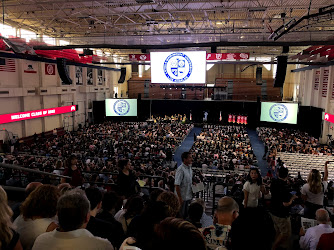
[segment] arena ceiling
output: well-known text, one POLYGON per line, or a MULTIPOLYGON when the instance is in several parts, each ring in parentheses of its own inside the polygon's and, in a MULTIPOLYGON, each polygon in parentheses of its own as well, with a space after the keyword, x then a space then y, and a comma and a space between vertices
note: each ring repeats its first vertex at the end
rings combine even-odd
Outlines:
POLYGON ((53 37, 59 38, 69 41, 71 45, 79 45, 112 49, 114 53, 140 53, 140 47, 157 49, 178 47, 185 44, 195 50, 204 47, 209 50, 212 46, 217 46, 217 52, 248 52, 258 55, 278 55, 282 53, 281 45, 291 45, 289 55, 297 54, 310 45, 323 44, 334 44, 334 23, 333 19, 334 11, 334 0, 260 0, 256 1, 234 0, 206 0, 183 0, 179 1, 173 0, 160 1, 156 0, 108 0, 104 1, 72 0, 2 0, 3 18, 4 23, 12 26, 27 29, 53 37), (130 48, 124 51, 124 46, 130 48))

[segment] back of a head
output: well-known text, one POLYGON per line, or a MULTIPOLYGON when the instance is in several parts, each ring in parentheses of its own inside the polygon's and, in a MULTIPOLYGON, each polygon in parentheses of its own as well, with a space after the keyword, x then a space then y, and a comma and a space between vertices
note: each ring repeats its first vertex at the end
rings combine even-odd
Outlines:
POLYGON ((193 250, 206 250, 206 244, 204 239, 202 235, 194 225, 189 222, 183 220, 178 218, 168 217, 155 226, 154 233, 155 231, 155 236, 153 240, 153 249, 166 250, 171 250, 169 249, 178 250, 190 249, 193 250))
POLYGON ((90 210, 90 205, 89 201, 86 196, 84 191, 76 189, 67 192, 60 198, 57 205, 57 209, 59 224, 62 230, 67 231, 72 231, 81 228, 85 222, 88 214, 90 210))
POLYGON ((180 207, 180 203, 178 198, 174 193, 165 191, 167 192, 165 192, 162 193, 158 196, 157 201, 161 201, 165 203, 166 203, 167 207, 168 205, 169 215, 171 217, 175 217, 179 211, 180 207))
POLYGON ((227 213, 231 213, 235 211, 239 210, 239 207, 237 203, 233 198, 225 196, 226 197, 221 198, 218 202, 217 211, 217 213, 223 213, 221 214, 227 213))
POLYGON ((41 185, 34 190, 26 199, 22 204, 20 209, 22 214, 24 218, 28 219, 37 216, 44 218, 50 218, 56 216, 56 207, 59 196, 58 190, 55 186, 49 185, 41 185))
POLYGON ((280 178, 284 179, 288 177, 288 169, 284 167, 280 167, 282 168, 279 168, 278 173, 279 178, 280 178))
POLYGON ((104 211, 108 211, 108 212, 114 209, 118 211, 122 206, 122 199, 116 194, 118 193, 112 192, 108 192, 103 195, 102 203, 102 207, 104 211))
POLYGON ((190 204, 188 211, 189 220, 193 223, 195 222, 199 222, 200 221, 203 214, 203 206, 200 204, 195 202, 190 204))
POLYGON ((1 224, 0 231, 1 239, 0 244, 0 248, 1 250, 3 245, 5 246, 9 244, 12 238, 13 233, 10 227, 11 225, 11 217, 13 213, 11 209, 8 205, 8 201, 7 194, 4 189, 0 186, 0 226, 1 224))
POLYGON ((318 209, 316 212, 316 220, 320 223, 324 224, 328 223, 330 219, 328 211, 324 209, 318 209))
POLYGON ((85 190, 86 195, 90 203, 90 206, 91 210, 95 209, 97 206, 102 200, 102 195, 101 191, 97 188, 90 187, 85 190))
POLYGON ((134 196, 130 197, 125 205, 126 209, 127 209, 124 215, 124 216, 126 219, 131 218, 135 216, 140 214, 142 211, 144 207, 144 201, 142 197, 138 196, 134 196))
POLYGON ((32 182, 28 184, 25 189, 26 197, 28 197, 30 193, 36 189, 38 187, 42 185, 44 185, 40 182, 32 182))
POLYGON ((320 192, 322 188, 322 184, 321 175, 318 169, 312 169, 309 174, 307 180, 308 185, 309 183, 309 188, 311 192, 316 194, 320 192))

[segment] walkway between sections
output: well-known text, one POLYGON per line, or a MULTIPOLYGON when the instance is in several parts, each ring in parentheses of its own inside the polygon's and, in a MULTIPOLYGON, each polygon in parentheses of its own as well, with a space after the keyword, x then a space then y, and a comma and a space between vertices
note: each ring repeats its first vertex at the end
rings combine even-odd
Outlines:
POLYGON ((248 135, 250 139, 251 145, 253 149, 255 155, 258 162, 258 166, 261 172, 262 177, 263 176, 266 176, 268 169, 268 165, 267 161, 262 159, 262 158, 264 154, 264 145, 263 143, 258 136, 255 130, 247 129, 248 135))
POLYGON ((195 132, 197 136, 198 135, 201 133, 202 128, 198 127, 194 127, 190 132, 183 142, 181 144, 176 150, 174 154, 174 161, 178 162, 177 163, 177 168, 182 162, 181 156, 183 152, 185 152, 189 151, 194 143, 194 134, 195 132))

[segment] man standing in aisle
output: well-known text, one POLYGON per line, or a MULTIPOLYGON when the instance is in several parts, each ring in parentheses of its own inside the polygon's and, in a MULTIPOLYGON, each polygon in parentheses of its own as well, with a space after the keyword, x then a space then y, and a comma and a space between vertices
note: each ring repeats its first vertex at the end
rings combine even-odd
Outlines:
POLYGON ((175 187, 177 196, 178 196, 181 207, 181 212, 180 210, 181 215, 184 219, 187 218, 188 214, 188 207, 192 199, 192 179, 193 175, 192 171, 191 166, 193 159, 191 153, 187 152, 185 152, 181 154, 182 164, 177 168, 175 176, 175 187))

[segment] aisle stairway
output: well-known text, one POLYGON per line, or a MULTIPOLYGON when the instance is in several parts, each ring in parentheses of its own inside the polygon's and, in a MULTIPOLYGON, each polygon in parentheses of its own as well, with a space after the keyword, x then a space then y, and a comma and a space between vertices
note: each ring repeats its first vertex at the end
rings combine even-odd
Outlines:
POLYGON ((174 161, 176 161, 178 166, 182 163, 181 156, 183 152, 185 152, 189 151, 194 143, 194 134, 195 132, 197 136, 198 135, 201 133, 201 128, 199 127, 194 127, 182 143, 176 150, 174 154, 174 161))
POLYGON ((262 158, 264 154, 264 147, 263 143, 259 138, 255 130, 247 129, 248 135, 250 139, 251 145, 253 149, 255 155, 257 159, 258 163, 257 163, 260 170, 262 176, 265 176, 267 173, 268 169, 268 165, 267 161, 262 159, 262 158))

